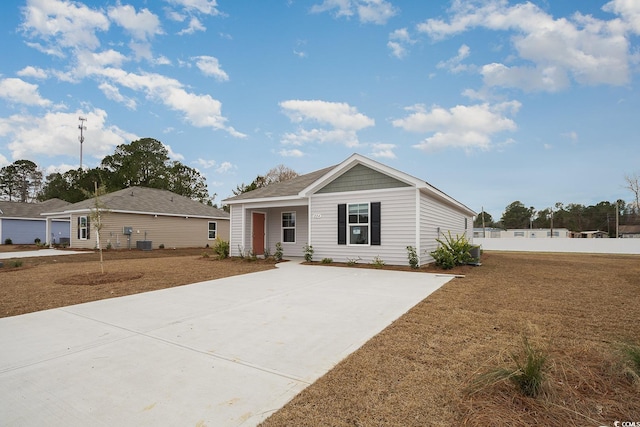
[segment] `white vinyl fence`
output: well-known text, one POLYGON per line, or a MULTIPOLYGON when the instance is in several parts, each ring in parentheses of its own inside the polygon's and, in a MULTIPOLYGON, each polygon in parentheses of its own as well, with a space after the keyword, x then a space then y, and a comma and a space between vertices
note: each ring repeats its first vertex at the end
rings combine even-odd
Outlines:
POLYGON ((620 254, 633 254, 640 255, 640 238, 634 238, 619 239, 605 238, 592 239, 576 238, 541 239, 529 238, 473 238, 473 244, 482 246, 482 250, 534 252, 562 252, 585 253, 620 254))

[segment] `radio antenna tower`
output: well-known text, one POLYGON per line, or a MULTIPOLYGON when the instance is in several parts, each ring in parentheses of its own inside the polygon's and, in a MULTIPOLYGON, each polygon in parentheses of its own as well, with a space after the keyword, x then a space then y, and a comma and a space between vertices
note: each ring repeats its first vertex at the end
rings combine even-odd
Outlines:
POLYGON ((85 117, 79 116, 80 123, 78 127, 80 131, 79 142, 80 140, 80 170, 82 170, 82 160, 83 158, 82 145, 84 141, 83 131, 87 129, 86 128, 83 123, 87 120, 85 117))

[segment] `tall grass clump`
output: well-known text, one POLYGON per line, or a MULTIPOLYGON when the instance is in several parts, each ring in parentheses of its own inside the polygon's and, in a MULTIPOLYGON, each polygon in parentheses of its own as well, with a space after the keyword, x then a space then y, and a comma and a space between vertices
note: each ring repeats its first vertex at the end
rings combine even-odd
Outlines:
POLYGON ((625 366, 625 372, 630 376, 632 380, 636 385, 640 385, 640 345, 629 343, 623 345, 622 350, 623 357, 625 366))
POLYGON ((219 237, 216 237, 214 248, 213 248, 215 253, 217 254, 217 258, 220 260, 226 259, 229 255, 230 249, 230 243, 219 237))
POLYGON ((510 354, 510 358, 514 365, 507 367, 501 367, 490 370, 480 376, 473 382, 471 390, 476 391, 495 384, 503 382, 509 382, 513 384, 519 392, 525 396, 535 398, 542 392, 545 379, 545 375, 547 364, 547 356, 542 350, 534 346, 529 340, 527 336, 523 336, 522 341, 522 345, 519 352, 510 354))

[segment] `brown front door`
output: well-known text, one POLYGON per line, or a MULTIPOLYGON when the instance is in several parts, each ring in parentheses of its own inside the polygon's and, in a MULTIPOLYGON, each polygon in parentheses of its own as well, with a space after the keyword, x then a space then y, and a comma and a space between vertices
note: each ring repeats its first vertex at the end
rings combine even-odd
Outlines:
POLYGON ((252 247, 254 255, 263 255, 265 246, 265 214, 253 212, 252 215, 252 228, 253 232, 252 237, 252 247))

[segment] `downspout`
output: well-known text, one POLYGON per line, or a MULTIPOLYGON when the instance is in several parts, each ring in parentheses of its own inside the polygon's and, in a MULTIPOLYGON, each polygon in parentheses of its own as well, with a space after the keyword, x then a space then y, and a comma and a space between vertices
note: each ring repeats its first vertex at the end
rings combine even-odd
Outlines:
POLYGON ((420 206, 421 198, 420 194, 420 190, 416 187, 416 192, 415 201, 416 205, 415 210, 416 222, 415 226, 416 234, 416 252, 418 256, 419 264, 421 266, 421 238, 420 215, 421 211, 420 206))
POLYGON ((308 243, 306 243, 310 246, 312 246, 312 204, 311 197, 309 196, 307 197, 308 201, 308 243))

